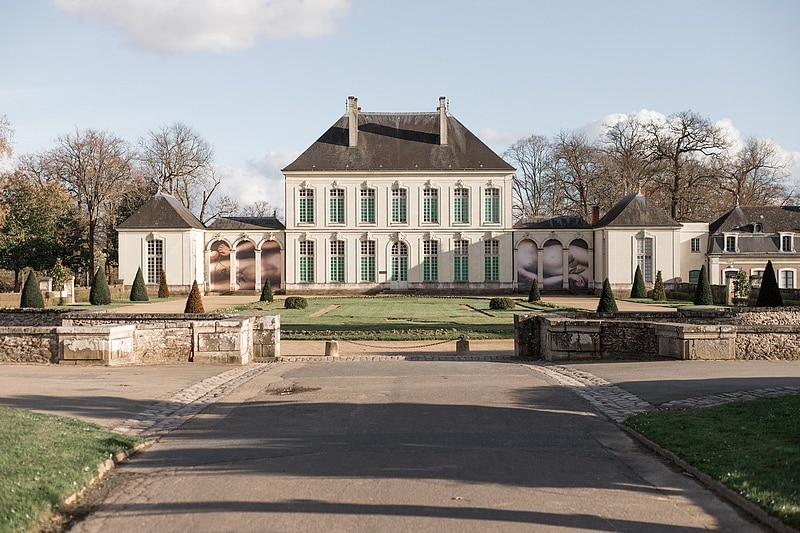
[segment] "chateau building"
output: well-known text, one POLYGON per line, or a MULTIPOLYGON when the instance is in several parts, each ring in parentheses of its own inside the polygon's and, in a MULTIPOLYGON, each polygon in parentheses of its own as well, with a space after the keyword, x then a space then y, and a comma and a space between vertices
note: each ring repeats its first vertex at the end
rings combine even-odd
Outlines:
POLYGON ((267 279, 275 291, 298 293, 406 291, 446 294, 508 293, 528 290, 535 278, 542 290, 597 292, 606 277, 616 289, 630 288, 637 265, 650 285, 660 270, 665 282, 696 282, 702 265, 708 265, 711 284, 723 284, 741 268, 757 283, 768 259, 773 261, 781 287, 795 288, 800 264, 800 207, 737 207, 713 223, 679 223, 640 193, 629 194, 602 214, 598 206, 589 222, 576 215, 512 222, 512 192, 515 170, 449 113, 445 97, 439 98, 437 111, 408 113, 362 112, 355 97, 350 96, 346 112, 294 161, 284 168, 286 226, 274 217, 220 217, 206 227, 172 195, 159 193, 119 226, 119 277, 129 286, 141 267, 147 284, 157 286, 163 269, 172 290, 187 291, 196 280, 203 290, 219 292, 259 290, 267 279))

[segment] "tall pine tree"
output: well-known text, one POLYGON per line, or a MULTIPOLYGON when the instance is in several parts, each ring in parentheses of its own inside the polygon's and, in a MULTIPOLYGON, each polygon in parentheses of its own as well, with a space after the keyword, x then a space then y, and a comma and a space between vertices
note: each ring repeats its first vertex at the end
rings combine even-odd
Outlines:
POLYGON ((694 305, 713 305, 713 297, 707 274, 706 266, 702 264, 699 276, 698 283, 694 295, 693 301, 694 305))

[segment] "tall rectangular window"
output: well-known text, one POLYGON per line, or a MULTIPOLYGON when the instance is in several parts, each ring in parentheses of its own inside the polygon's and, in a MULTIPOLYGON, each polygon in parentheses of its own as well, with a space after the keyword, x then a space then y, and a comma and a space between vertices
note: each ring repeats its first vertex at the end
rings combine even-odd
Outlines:
POLYGON ((159 283, 161 271, 163 270, 163 240, 151 240, 147 242, 147 283, 159 283))
POLYGON ((438 189, 423 189, 423 223, 438 223, 438 189))
POLYGON ((301 189, 299 192, 299 203, 298 207, 299 223, 314 223, 314 189, 301 189))
POLYGON ((376 266, 375 255, 376 246, 374 240, 369 240, 365 241, 361 241, 361 260, 360 281, 373 282, 375 281, 376 266))
POLYGON ((314 282, 314 241, 303 241, 299 243, 299 278, 301 282, 314 282))
POLYGON ((344 282, 345 278, 345 274, 344 270, 345 264, 345 242, 340 240, 330 242, 330 280, 333 282, 344 282))
POLYGON ((725 251, 728 252, 736 252, 736 236, 730 235, 725 237, 725 251))
POLYGON ((344 189, 331 189, 329 199, 329 218, 331 223, 344 223, 345 221, 344 209, 345 203, 345 193, 344 189))
POLYGON ((779 288, 794 289, 794 270, 781 270, 779 274, 779 288))
POLYGON ((469 190, 465 188, 456 188, 454 192, 453 219, 454 223, 469 223, 469 190))
POLYGON ((499 240, 486 240, 484 243, 484 265, 485 281, 499 281, 499 240))
POLYGON ((469 243, 465 240, 456 240, 454 243, 454 281, 469 281, 468 258, 468 251, 469 243))
POLYGON ((438 241, 431 240, 423 241, 423 281, 428 282, 438 281, 438 241))
POLYGON ((691 239, 691 252, 696 253, 701 251, 701 239, 698 237, 691 239))
POLYGON ((394 189, 392 192, 392 202, 391 211, 392 217, 391 221, 394 223, 407 223, 407 189, 394 189))
POLYGON ((497 188, 489 188, 484 191, 484 222, 491 223, 500 223, 500 190, 497 188))
POLYGON ((791 252, 792 250, 792 236, 788 235, 782 235, 781 238, 781 251, 784 252, 791 252))
POLYGON ((360 192, 360 222, 364 223, 375 224, 375 189, 362 189, 360 192))
POLYGON ((641 269, 645 283, 651 283, 653 280, 653 238, 642 238, 637 240, 637 256, 636 254, 637 264, 641 269))

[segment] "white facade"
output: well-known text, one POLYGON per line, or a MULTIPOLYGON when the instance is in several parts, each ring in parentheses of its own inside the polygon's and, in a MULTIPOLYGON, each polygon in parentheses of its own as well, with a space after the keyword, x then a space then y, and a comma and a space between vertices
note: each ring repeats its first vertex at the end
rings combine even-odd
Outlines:
POLYGON ((186 293, 196 279, 201 290, 205 288, 204 264, 202 260, 205 241, 205 231, 197 229, 166 229, 152 230, 132 229, 128 230, 118 229, 119 255, 119 277, 125 285, 132 285, 138 268, 141 268, 146 284, 153 286, 159 284, 161 268, 164 269, 169 288, 186 293))

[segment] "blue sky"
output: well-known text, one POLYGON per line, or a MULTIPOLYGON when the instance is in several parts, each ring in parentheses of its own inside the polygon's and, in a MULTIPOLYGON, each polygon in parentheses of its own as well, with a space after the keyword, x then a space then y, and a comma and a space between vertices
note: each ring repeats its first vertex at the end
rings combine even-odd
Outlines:
POLYGON ((77 128, 106 129, 132 141, 154 129, 181 120, 214 145, 220 175, 228 192, 243 204, 259 199, 283 205, 283 183, 280 171, 344 113, 347 95, 356 95, 364 111, 435 111, 440 94, 449 97, 451 113, 500 154, 518 137, 599 126, 609 115, 649 110, 665 114, 693 110, 741 135, 772 138, 788 155, 794 153, 793 176, 800 179, 800 59, 800 3, 795 0, 672 0, 668 2, 624 0, 270 0, 1 0, 0 112, 12 122, 16 155, 52 148, 55 138, 77 128))

